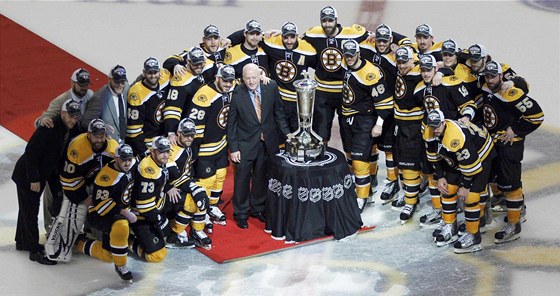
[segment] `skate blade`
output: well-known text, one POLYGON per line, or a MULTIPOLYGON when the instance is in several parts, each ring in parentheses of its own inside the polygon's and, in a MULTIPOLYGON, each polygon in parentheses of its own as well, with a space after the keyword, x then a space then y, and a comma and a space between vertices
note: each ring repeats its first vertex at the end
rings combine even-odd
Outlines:
POLYGON ((196 246, 202 248, 206 250, 210 250, 212 249, 212 245, 208 245, 196 244, 196 246))
POLYGON ((433 229, 437 228, 437 227, 439 223, 439 221, 437 221, 433 223, 425 222, 424 223, 420 222, 419 225, 420 226, 427 229, 433 229))
POLYGON ((482 250, 482 246, 480 245, 475 245, 477 246, 473 246, 467 249, 454 249, 454 253, 458 254, 473 253, 482 250))
POLYGON ((221 226, 226 226, 226 221, 213 221, 213 223, 221 226))
POLYGON ((436 240, 436 244, 439 248, 440 247, 446 246, 455 242, 458 240, 458 237, 452 237, 449 241, 441 242, 437 242, 436 240))
POLYGON ((498 244, 506 243, 509 242, 514 241, 520 238, 520 236, 521 235, 517 234, 513 236, 512 237, 505 240, 503 240, 495 239, 495 243, 498 244))

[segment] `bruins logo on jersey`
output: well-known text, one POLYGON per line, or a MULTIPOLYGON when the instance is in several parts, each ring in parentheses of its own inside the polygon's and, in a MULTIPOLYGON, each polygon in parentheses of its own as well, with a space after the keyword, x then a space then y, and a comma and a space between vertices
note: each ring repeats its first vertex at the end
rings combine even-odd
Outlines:
POLYGON ((224 62, 227 64, 231 63, 232 58, 232 54, 229 52, 227 52, 225 53, 224 62))
POLYGON ((163 110, 165 106, 165 101, 162 101, 158 106, 156 109, 155 116, 155 118, 154 118, 156 122, 161 123, 163 122, 163 110))
POLYGON ((326 48, 321 54, 321 60, 322 64, 326 71, 331 72, 335 72, 340 69, 342 62, 342 55, 340 51, 336 48, 326 48))
POLYGON ((458 147, 460 143, 459 139, 453 139, 450 144, 451 148, 454 149, 458 147))
POLYGON ((396 99, 400 99, 403 98, 406 93, 406 84, 403 78, 399 75, 400 76, 397 76, 395 87, 395 97, 396 99))
POLYGON ((155 174, 155 170, 151 167, 147 167, 143 170, 148 174, 151 175, 155 174))
POLYGON ((509 96, 513 97, 519 92, 515 89, 510 89, 512 90, 509 90, 508 94, 509 96))
POLYGON ((372 80, 376 79, 376 75, 373 73, 368 73, 366 76, 366 80, 369 81, 374 81, 372 80))
POLYGON ((134 181, 130 181, 132 182, 129 182, 124 191, 121 197, 123 204, 129 205, 131 201, 131 194, 134 183, 134 181))
POLYGON ((138 93, 133 93, 129 95, 130 99, 131 102, 134 103, 139 104, 140 102, 140 100, 137 94, 138 93))
POLYGON ((173 76, 173 80, 178 82, 182 81, 182 76, 180 75, 175 75, 177 76, 173 76))
POLYGON ((449 77, 449 81, 453 82, 459 79, 457 78, 459 77, 453 75, 449 77))
POLYGON ((222 107, 218 114, 217 119, 217 124, 221 129, 225 129, 227 124, 227 120, 230 107, 231 106, 227 105, 223 107, 222 107))
POLYGON ((107 175, 102 175, 100 178, 101 181, 104 182, 108 182, 110 179, 111 178, 107 175))
POLYGON ((345 83, 343 86, 343 103, 346 105, 351 105, 355 100, 355 95, 351 87, 347 86, 349 85, 345 83))
POLYGON ((426 111, 426 113, 436 109, 440 109, 440 105, 439 101, 435 96, 429 95, 424 98, 424 107, 426 111))
POLYGON ((288 83, 292 81, 296 76, 297 69, 295 64, 293 64, 293 62, 286 60, 281 60, 283 61, 278 61, 275 65, 275 70, 278 77, 282 82, 288 83))
POLYGON ((493 129, 497 124, 497 116, 495 111, 490 105, 484 104, 483 109, 484 125, 489 129, 493 129))
POLYGON ((77 159, 79 156, 79 152, 77 150, 73 149, 72 149, 70 153, 70 157, 75 158, 73 159, 77 159))

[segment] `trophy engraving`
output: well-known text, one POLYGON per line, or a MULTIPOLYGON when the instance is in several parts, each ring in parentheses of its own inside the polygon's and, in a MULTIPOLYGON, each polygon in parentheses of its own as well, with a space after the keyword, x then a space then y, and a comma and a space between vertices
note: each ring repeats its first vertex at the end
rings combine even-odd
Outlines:
POLYGON ((323 139, 312 130, 313 113, 315 97, 315 92, 317 85, 317 81, 308 78, 308 72, 303 72, 304 79, 295 81, 294 85, 296 89, 297 97, 298 128, 295 132, 288 134, 288 138, 286 142, 286 152, 292 161, 301 162, 305 162, 319 160, 324 157, 325 147, 323 139))

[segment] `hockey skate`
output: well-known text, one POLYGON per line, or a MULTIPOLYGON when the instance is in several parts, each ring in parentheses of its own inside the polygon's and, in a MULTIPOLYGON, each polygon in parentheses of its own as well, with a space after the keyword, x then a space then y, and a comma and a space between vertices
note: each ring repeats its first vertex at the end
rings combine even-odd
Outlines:
POLYGON ((404 195, 400 195, 396 198, 398 199, 393 200, 391 204, 391 210, 396 211, 402 211, 403 207, 405 206, 404 195))
POLYGON ((373 175, 372 178, 370 185, 370 190, 368 198, 366 203, 367 205, 375 203, 374 196, 378 189, 378 184, 377 175, 373 175))
POLYGON ((445 222, 442 220, 441 219, 432 233, 433 241, 436 242, 436 240, 437 236, 441 233, 444 226, 445 226, 445 222))
POLYGON ((400 215, 401 224, 404 224, 409 221, 412 217, 416 209, 416 205, 407 205, 409 204, 405 205, 400 215))
POLYGON ((393 201, 397 196, 400 189, 397 179, 393 181, 389 181, 385 186, 380 196, 381 202, 382 200, 382 205, 384 205, 393 201))
POLYGON ((181 248, 194 248, 195 243, 194 242, 186 233, 187 232, 183 230, 182 234, 178 234, 171 230, 171 234, 166 238, 166 248, 172 249, 181 248))
POLYGON ((211 250, 212 246, 211 247, 212 242, 210 238, 207 236, 205 232, 201 230, 197 231, 191 228, 190 235, 196 246, 207 250, 211 250))
POLYGON ((498 244, 504 243, 519 239, 520 237, 521 227, 521 223, 519 222, 515 224, 509 223, 508 223, 499 231, 495 233, 495 243, 498 244))
POLYGON ((115 265, 115 270, 116 272, 122 280, 127 281, 132 284, 133 280, 133 276, 129 269, 128 269, 126 265, 120 267, 115 265))
POLYGON ((439 247, 445 246, 456 241, 457 241, 458 238, 457 231, 456 223, 446 224, 442 227, 441 232, 437 235, 436 240, 436 245, 439 247))
POLYGON ((474 234, 468 233, 466 233, 462 236, 459 239, 454 245, 454 250, 455 254, 470 253, 482 250, 481 241, 481 237, 479 232, 478 232, 474 234))
POLYGON ((204 230, 209 234, 212 234, 213 232, 213 226, 214 226, 212 222, 208 213, 205 216, 204 222, 205 228, 204 230))
POLYGON ((218 206, 214 205, 210 205, 208 210, 207 213, 210 217, 210 219, 213 223, 218 224, 224 226, 226 225, 226 215, 220 210, 218 206))
POLYGON ((424 227, 436 225, 440 220, 441 222, 441 210, 439 209, 435 209, 429 213, 424 215, 420 217, 419 222, 420 220, 420 226, 424 226, 424 227))

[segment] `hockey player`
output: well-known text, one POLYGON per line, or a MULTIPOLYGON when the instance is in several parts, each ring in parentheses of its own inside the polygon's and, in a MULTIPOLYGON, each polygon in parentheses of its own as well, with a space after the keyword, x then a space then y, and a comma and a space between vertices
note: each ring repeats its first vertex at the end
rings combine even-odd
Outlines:
POLYGON ((435 175, 438 180, 438 187, 442 194, 443 218, 445 225, 435 239, 438 246, 443 246, 457 240, 457 225, 456 218, 457 198, 463 200, 465 205, 466 233, 460 237, 454 245, 454 253, 467 253, 482 250, 479 223, 480 208, 478 204, 480 197, 480 193, 484 191, 487 185, 491 170, 492 162, 496 155, 492 138, 484 127, 480 128, 471 122, 463 122, 446 119, 441 109, 434 109, 427 114, 427 124, 429 128, 425 129, 423 137, 430 148, 428 152, 429 159, 435 166, 435 175), (458 170, 458 175, 451 170, 458 170))
MULTIPOLYGON (((204 29, 203 34, 202 41, 198 46, 203 50, 206 57, 214 63, 221 66, 223 63, 228 42, 227 39, 220 38, 219 30, 217 26, 211 24, 204 29)), ((175 76, 180 75, 185 75, 187 72, 187 58, 188 54, 192 48, 188 48, 179 54, 171 56, 163 62, 163 67, 175 76)))
POLYGON ((251 63, 256 64, 259 68, 263 77, 268 76, 269 70, 269 61, 268 57, 264 51, 259 45, 262 39, 262 35, 263 31, 259 22, 255 20, 251 20, 246 23, 244 31, 244 43, 236 45, 227 49, 224 61, 224 63, 232 66, 235 70, 236 78, 242 78, 242 70, 245 65, 251 63))
MULTIPOLYGON (((210 199, 210 203, 208 213, 213 222, 222 225, 226 225, 226 218, 217 205, 222 194, 226 175, 226 169, 229 164, 227 151, 226 130, 228 116, 231 100, 231 90, 233 89, 236 72, 232 66, 227 65, 220 68, 213 84, 206 85, 200 88, 194 96, 189 117, 196 123, 196 133, 193 145, 198 152, 198 159, 194 167, 194 177, 198 179, 197 183, 206 189, 210 199)), ((207 223, 210 232, 212 228, 211 223, 207 223)))
MULTIPOLYGON (((387 24, 380 24, 375 31, 375 40, 373 44, 367 40, 360 44, 362 57, 371 62, 378 67, 385 81, 388 93, 393 94, 394 92, 397 74, 395 55, 391 48, 398 45, 406 44, 410 44, 410 40, 406 37, 393 31, 387 24)), ((387 177, 385 187, 380 195, 383 204, 390 202, 395 198, 400 189, 398 182, 398 171, 395 164, 394 155, 394 143, 395 139, 394 132, 395 127, 393 110, 391 110, 391 114, 383 121, 382 132, 381 136, 376 139, 372 150, 372 154, 370 162, 370 169, 371 183, 370 198, 372 198, 377 189, 378 182, 377 177, 378 167, 379 149, 385 153, 385 161, 387 173, 387 177)))
POLYGON ((196 128, 195 123, 192 119, 184 118, 178 125, 177 136, 177 145, 171 145, 170 163, 174 163, 180 172, 179 177, 171 181, 171 185, 181 189, 178 193, 169 197, 174 205, 170 207, 175 215, 174 220, 171 224, 171 231, 166 240, 168 248, 188 248, 193 247, 193 243, 200 247, 207 249, 211 249, 211 239, 204 233, 206 211, 209 203, 207 195, 203 187, 196 185, 192 173, 192 166, 197 156, 197 151, 193 151, 192 143, 196 133, 196 128), (189 236, 181 235, 189 224, 191 227, 189 236))
POLYGON ((46 254, 53 260, 68 262, 71 258, 74 243, 84 224, 87 212, 87 207, 92 204, 92 186, 97 175, 103 166, 113 160, 118 143, 113 139, 108 139, 105 123, 100 119, 95 119, 90 122, 87 132, 79 135, 70 142, 66 152, 60 179, 64 193, 63 202, 60 212, 54 220, 45 245, 46 254))
POLYGON ((131 206, 131 210, 137 217, 137 221, 130 225, 135 235, 129 239, 129 249, 140 257, 149 262, 160 262, 164 260, 167 254, 165 246, 165 230, 168 222, 163 211, 166 201, 166 194, 172 187, 169 183, 170 176, 166 165, 169 159, 171 146, 168 139, 162 136, 157 136, 152 142, 149 154, 141 160, 138 166, 138 175, 132 190, 131 206))
POLYGON ((123 144, 116 147, 115 159, 103 167, 95 179, 92 192, 93 204, 89 209, 89 215, 92 225, 103 232, 103 240, 101 241, 84 238, 79 240, 76 247, 77 251, 106 262, 113 262, 117 273, 121 279, 130 281, 134 278, 127 266, 128 240, 130 232, 128 225, 137 221, 136 215, 130 211, 131 194, 135 179, 138 172, 137 167, 138 163, 133 154, 132 148, 127 144, 123 144))
POLYGON ((374 137, 379 137, 382 133, 382 127, 384 119, 391 115, 393 105, 392 94, 387 91, 383 77, 376 66, 360 57, 360 46, 355 40, 346 40, 342 45, 344 60, 342 67, 346 70, 343 83, 343 97, 341 117, 341 131, 344 150, 351 164, 355 177, 358 206, 362 211, 370 192, 370 178, 369 163, 374 137))
POLYGON ((368 37, 368 33, 366 29, 360 25, 355 24, 350 27, 343 27, 338 23, 337 12, 332 6, 327 6, 320 10, 320 19, 321 25, 314 27, 305 32, 303 39, 311 44, 315 49, 317 53, 317 66, 315 70, 315 79, 318 83, 318 85, 315 97, 313 125, 313 130, 326 142, 330 140, 331 130, 335 112, 339 112, 341 107, 343 78, 345 72, 341 66, 343 58, 341 48, 343 40, 352 39, 359 43, 363 41, 368 37))
POLYGON ((427 54, 430 54, 436 58, 436 61, 441 62, 442 60, 441 50, 442 44, 441 42, 434 42, 434 38, 432 28, 427 24, 422 24, 417 27, 415 33, 416 43, 413 43, 412 46, 418 53, 419 57, 421 57, 427 54))
POLYGON ((161 69, 157 59, 150 57, 144 62, 143 79, 133 84, 129 90, 127 99, 128 105, 127 134, 125 142, 132 147, 136 155, 144 156, 155 137, 163 134, 163 111, 168 92, 170 75, 166 69, 161 69))
MULTIPOLYGON (((414 92, 416 99, 423 102, 424 110, 426 114, 432 110, 437 109, 441 110, 447 119, 458 120, 465 123, 471 121, 474 117, 476 111, 476 107, 469 94, 462 82, 459 78, 453 75, 443 77, 441 83, 437 86, 433 85, 433 79, 437 71, 438 67, 435 57, 430 54, 426 54, 420 58, 420 63, 419 63, 421 74, 423 80, 416 85, 414 92)), ((424 173, 428 175, 428 181, 432 204, 434 211, 420 217, 420 224, 427 225, 437 223, 441 218, 441 212, 440 193, 438 189, 437 182, 433 176, 433 168, 423 156, 424 160, 422 169, 424 173)))
POLYGON ((65 135, 76 124, 81 113, 79 103, 70 99, 63 103, 60 115, 54 117, 52 128, 42 127, 37 128, 31 137, 25 149, 24 154, 20 157, 15 165, 11 179, 16 183, 19 208, 15 238, 17 250, 30 251, 29 259, 45 265, 53 265, 57 263, 46 256, 39 244, 38 217, 40 202, 40 198, 48 178, 56 173, 56 169, 62 160, 63 149, 66 145, 65 135))
POLYGON ((525 91, 514 86, 505 91, 502 86, 504 71, 500 63, 491 61, 485 64, 484 72, 486 84, 482 87, 484 95, 483 102, 484 124, 496 142, 496 150, 498 155, 494 168, 498 188, 505 195, 507 210, 507 222, 504 228, 495 234, 495 242, 499 244, 511 241, 519 238, 521 230, 520 216, 524 205, 524 197, 521 178, 521 161, 523 157, 525 136, 536 130, 542 123, 544 119, 544 114, 537 101, 528 96, 525 91))
POLYGON ((172 145, 176 144, 176 133, 179 122, 182 118, 188 117, 188 113, 194 95, 198 90, 206 81, 202 74, 205 70, 209 71, 208 67, 213 68, 214 64, 210 63, 207 68, 206 58, 202 49, 198 47, 193 47, 186 56, 187 59, 186 72, 183 74, 174 75, 170 83, 170 89, 163 112, 164 120, 164 130, 172 145))

